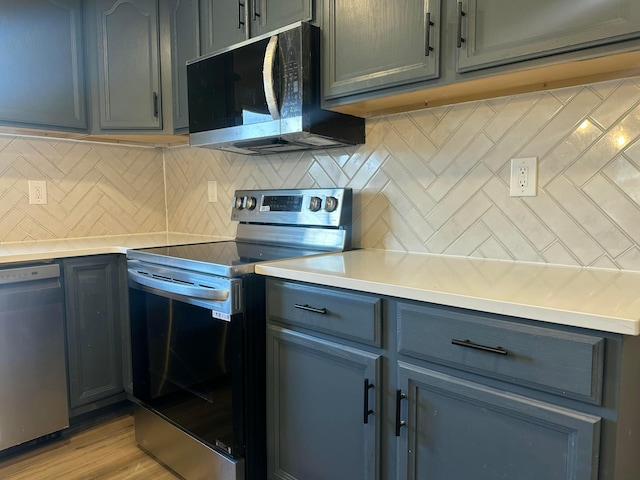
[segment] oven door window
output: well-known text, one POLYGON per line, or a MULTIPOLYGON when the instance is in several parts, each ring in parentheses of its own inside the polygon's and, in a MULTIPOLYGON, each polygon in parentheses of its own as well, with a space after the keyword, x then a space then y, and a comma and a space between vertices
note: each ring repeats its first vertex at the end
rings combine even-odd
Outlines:
POLYGON ((210 310, 147 292, 131 288, 130 293, 134 396, 148 406, 187 432, 208 444, 233 456, 241 456, 244 443, 242 418, 244 405, 243 396, 243 316, 237 315, 229 322, 213 318, 210 310))

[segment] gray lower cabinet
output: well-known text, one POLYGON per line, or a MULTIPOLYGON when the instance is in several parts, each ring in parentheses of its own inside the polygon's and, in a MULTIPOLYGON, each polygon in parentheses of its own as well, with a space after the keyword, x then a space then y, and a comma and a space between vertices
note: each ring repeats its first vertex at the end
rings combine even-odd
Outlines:
POLYGON ((405 414, 399 418, 407 418, 398 438, 398 478, 441 480, 461 479, 494 480, 499 478, 525 480, 591 480, 597 477, 601 418, 490 387, 422 367, 399 362, 399 386, 406 398, 402 399, 400 408, 405 407, 405 414))
POLYGON ((84 66, 84 50, 82 12, 81 0, 54 0, 0 1, 0 122, 12 125, 36 127, 53 127, 65 130, 87 130, 84 66))
POLYGON ((69 399, 71 416, 82 414, 124 399, 123 378, 123 357, 121 331, 122 325, 122 281, 119 255, 101 255, 66 259, 62 262, 64 273, 67 330, 67 347, 69 378, 69 399))
POLYGON ((404 84, 432 79, 439 77, 441 24, 440 17, 440 0, 398 0, 391 2, 387 0, 367 0, 356 4, 350 0, 325 0, 323 10, 323 44, 324 96, 329 98, 364 92, 404 84))
POLYGON ((269 278, 267 282, 267 431, 269 479, 280 479, 493 480, 501 478, 524 480, 633 480, 640 478, 640 414, 640 338, 574 328, 335 288, 269 278))
POLYGON ((374 354, 271 325, 267 332, 268 377, 267 386, 268 478, 285 480, 332 479, 376 479, 378 461, 376 447, 378 432, 376 416, 367 414, 369 409, 375 409, 380 401, 378 392, 380 355, 374 354))
POLYGON ((87 4, 87 28, 90 41, 89 59, 96 72, 94 84, 98 88, 93 100, 94 111, 93 115, 94 131, 111 130, 158 130, 162 128, 162 107, 159 44, 159 13, 157 0, 89 0, 87 4))
POLYGON ((559 53, 640 36, 640 3, 636 0, 601 0, 587 4, 573 0, 514 0, 506 2, 498 2, 491 0, 463 0, 458 2, 456 23, 459 39, 457 70, 461 72, 525 60, 539 56, 559 53))

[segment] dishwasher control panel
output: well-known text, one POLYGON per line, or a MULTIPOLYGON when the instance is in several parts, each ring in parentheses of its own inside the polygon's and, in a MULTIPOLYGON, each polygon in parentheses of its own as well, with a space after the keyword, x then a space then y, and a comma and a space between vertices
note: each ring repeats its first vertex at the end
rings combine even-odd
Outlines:
POLYGON ((58 264, 42 264, 44 265, 39 265, 15 267, 4 268, 0 267, 0 285, 46 279, 51 278, 56 278, 60 276, 60 269, 58 264))

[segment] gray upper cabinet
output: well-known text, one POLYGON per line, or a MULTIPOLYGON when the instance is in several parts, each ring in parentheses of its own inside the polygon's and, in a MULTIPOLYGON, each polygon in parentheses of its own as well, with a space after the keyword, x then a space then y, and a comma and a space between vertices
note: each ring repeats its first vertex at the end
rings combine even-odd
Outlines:
POLYGON ((298 21, 312 20, 312 0, 252 0, 250 12, 250 30, 251 36, 257 36, 298 21))
POLYGON ((596 2, 583 2, 572 0, 512 0, 508 1, 486 0, 463 0, 458 3, 456 25, 461 44, 458 50, 457 69, 461 72, 528 59, 640 36, 640 3, 636 0, 600 0, 596 2))
POLYGON ((175 132, 185 132, 188 128, 188 106, 186 62, 199 56, 200 52, 199 7, 199 0, 168 0, 170 31, 172 72, 173 128, 175 132))
POLYGON ((308 20, 312 19, 312 0, 200 0, 200 24, 202 47, 202 54, 208 54, 255 36, 263 34, 298 21, 308 20))
POLYGON ((54 0, 0 1, 0 122, 30 126, 55 127, 66 130, 86 130, 87 122, 85 101, 84 56, 81 0, 54 0))
POLYGON ((150 130, 162 128, 161 109, 158 5, 156 0, 96 0, 95 29, 98 95, 99 130, 123 129, 128 130, 143 129, 150 130))
POLYGON ((441 27, 440 14, 440 0, 368 0, 355 3, 351 0, 326 0, 324 4, 323 21, 323 32, 324 96, 329 98, 365 92, 387 87, 436 78, 439 76, 440 36, 441 27))
POLYGON ((201 36, 202 54, 208 54, 225 47, 242 41, 247 38, 246 18, 245 11, 247 0, 243 0, 242 4, 240 0, 200 0, 200 28, 201 36))

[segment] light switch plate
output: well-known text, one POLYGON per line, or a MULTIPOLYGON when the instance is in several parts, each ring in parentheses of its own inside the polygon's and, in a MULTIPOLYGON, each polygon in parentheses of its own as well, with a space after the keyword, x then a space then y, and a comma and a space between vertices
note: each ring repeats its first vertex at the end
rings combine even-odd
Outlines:
POLYGON ((218 201, 217 196, 217 181, 213 180, 215 181, 208 181, 207 186, 207 192, 208 202, 210 203, 214 203, 218 201))

